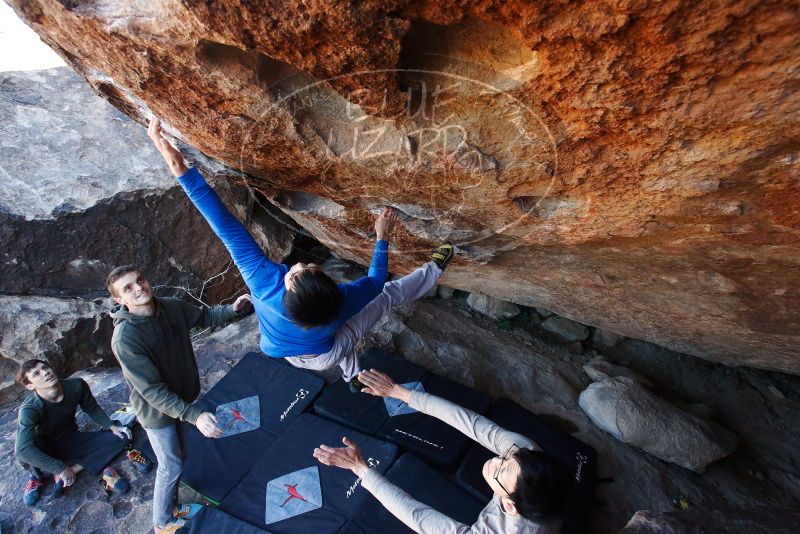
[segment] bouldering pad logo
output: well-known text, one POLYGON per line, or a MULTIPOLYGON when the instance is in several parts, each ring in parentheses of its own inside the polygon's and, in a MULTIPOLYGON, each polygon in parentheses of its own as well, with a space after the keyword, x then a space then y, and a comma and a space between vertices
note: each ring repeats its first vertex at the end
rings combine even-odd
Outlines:
MULTIPOLYGON (((397 399, 388 397, 384 397, 384 401, 387 412, 391 417, 408 414, 417 413, 417 410, 413 409, 406 403, 397 399)), ((401 386, 414 391, 425 392, 423 385, 419 382, 402 383, 401 386)))
POLYGON ((223 438, 251 431, 260 428, 260 402, 258 396, 253 396, 220 405, 216 409, 215 414, 217 421, 217 425, 223 432, 223 438))
POLYGON ((322 495, 318 467, 312 466, 279 477, 268 482, 266 492, 265 525, 291 518, 318 509, 322 507, 322 495))

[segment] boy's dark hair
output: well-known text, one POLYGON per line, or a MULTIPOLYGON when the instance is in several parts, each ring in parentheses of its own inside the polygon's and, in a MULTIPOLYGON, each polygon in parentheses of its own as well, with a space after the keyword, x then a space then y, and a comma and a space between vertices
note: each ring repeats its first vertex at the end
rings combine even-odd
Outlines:
POLYGON ((130 264, 117 267, 110 272, 107 277, 106 280, 107 289, 113 297, 118 297, 113 290, 113 284, 120 278, 126 274, 133 272, 142 273, 136 266, 130 264))
POLYGON ((283 299, 283 304, 288 316, 293 322, 306 329, 330 323, 338 316, 344 302, 344 298, 337 284, 326 274, 320 270, 306 269, 295 276, 292 289, 285 292, 283 299))
POLYGON ((27 373, 34 369, 38 364, 43 364, 49 366, 51 365, 48 362, 40 359, 31 359, 22 363, 20 367, 17 371, 15 379, 18 384, 25 386, 29 384, 30 382, 27 377, 27 373))
POLYGON ((566 497, 571 485, 571 480, 567 471, 559 462, 544 452, 527 449, 520 449, 514 455, 521 468, 515 489, 510 496, 516 506, 519 513, 527 519, 538 522, 544 522, 559 518, 563 515, 566 507, 566 497))

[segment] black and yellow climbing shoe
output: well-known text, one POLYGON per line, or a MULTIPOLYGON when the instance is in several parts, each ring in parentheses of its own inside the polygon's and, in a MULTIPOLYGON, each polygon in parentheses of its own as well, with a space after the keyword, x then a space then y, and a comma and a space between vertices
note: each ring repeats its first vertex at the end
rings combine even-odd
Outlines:
POLYGON ((446 243, 439 246, 436 251, 432 254, 431 259, 443 272, 451 261, 454 256, 454 247, 451 243, 446 243))

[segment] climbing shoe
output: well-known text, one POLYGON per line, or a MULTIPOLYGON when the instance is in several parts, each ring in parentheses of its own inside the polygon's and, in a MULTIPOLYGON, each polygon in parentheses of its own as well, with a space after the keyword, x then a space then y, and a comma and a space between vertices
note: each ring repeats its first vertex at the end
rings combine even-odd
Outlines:
POLYGON ((31 506, 35 505, 39 498, 41 493, 41 490, 44 485, 43 481, 39 478, 31 477, 26 483, 23 490, 23 501, 27 506, 31 506))
POLYGON ((127 454, 128 460, 132 462, 134 466, 138 471, 143 473, 149 471, 152 467, 152 462, 145 457, 143 455, 140 451, 134 448, 129 448, 127 454))
POLYGON ((48 503, 62 496, 65 492, 65 488, 63 480, 59 479, 55 479, 54 484, 48 497, 48 503))
POLYGON ((186 521, 182 519, 177 519, 173 521, 162 527, 154 526, 154 534, 172 534, 182 528, 186 523, 186 521))
POLYGON ((101 483, 102 483, 108 492, 121 493, 127 492, 129 488, 128 482, 123 478, 111 467, 106 467, 103 471, 101 483))
POLYGON ((446 243, 439 246, 436 251, 432 254, 431 259, 443 272, 451 261, 454 256, 454 247, 451 243, 446 243))
POLYGON ((203 506, 199 504, 195 503, 182 503, 177 506, 173 508, 173 517, 185 520, 191 519, 198 513, 202 510, 203 506))
POLYGON ((352 394, 353 393, 360 393, 363 388, 368 387, 359 381, 357 377, 355 377, 348 382, 349 388, 352 394))

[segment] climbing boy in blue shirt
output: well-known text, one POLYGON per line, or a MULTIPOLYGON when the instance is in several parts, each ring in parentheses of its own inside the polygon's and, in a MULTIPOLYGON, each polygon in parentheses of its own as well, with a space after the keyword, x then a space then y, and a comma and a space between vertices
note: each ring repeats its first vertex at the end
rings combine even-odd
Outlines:
POLYGON ((453 256, 454 250, 451 244, 439 246, 431 261, 404 278, 385 284, 388 268, 388 237, 397 219, 395 210, 386 209, 378 218, 375 225, 377 239, 368 275, 354 282, 337 284, 315 264, 298 263, 291 267, 270 261, 246 229, 228 210, 197 170, 186 167, 182 154, 162 136, 159 118, 150 122, 148 134, 191 200, 229 251, 251 293, 261 335, 260 347, 264 353, 272 357, 283 357, 294 366, 316 370, 326 369, 339 365, 343 372, 343 379, 356 389, 360 386, 355 379, 359 371, 355 345, 379 318, 393 307, 419 298, 434 286, 453 256), (368 305, 380 295, 380 304, 368 305))

